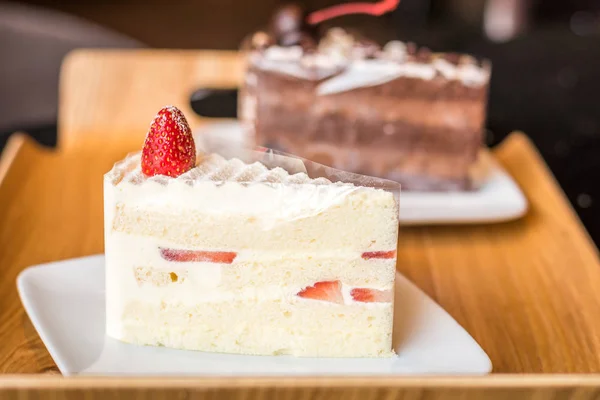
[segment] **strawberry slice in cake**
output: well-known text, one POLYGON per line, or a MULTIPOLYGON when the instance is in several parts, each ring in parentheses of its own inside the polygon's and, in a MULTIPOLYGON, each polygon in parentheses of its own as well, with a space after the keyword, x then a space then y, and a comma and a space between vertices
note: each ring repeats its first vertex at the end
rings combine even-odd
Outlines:
POLYGON ((376 357, 392 355, 393 292, 398 228, 398 203, 394 192, 344 181, 332 182, 324 177, 312 178, 303 172, 291 173, 281 167, 208 153, 196 153, 193 137, 184 115, 174 107, 164 107, 154 119, 141 152, 128 156, 105 175, 106 334, 125 342, 193 350, 244 354, 328 357, 376 357))

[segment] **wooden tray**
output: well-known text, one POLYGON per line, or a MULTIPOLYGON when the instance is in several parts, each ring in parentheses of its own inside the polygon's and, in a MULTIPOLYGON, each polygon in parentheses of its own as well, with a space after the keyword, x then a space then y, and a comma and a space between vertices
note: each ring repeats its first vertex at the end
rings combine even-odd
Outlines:
MULTIPOLYGON (((60 93, 59 146, 57 150, 44 149, 22 134, 13 135, 0 159, 0 354, 0 398, 78 398, 88 392, 93 398, 107 392, 119 399, 131 394, 201 398, 214 398, 220 394, 240 399, 295 398, 395 398, 404 395, 414 398, 438 398, 456 396, 493 398, 558 395, 584 399, 596 397, 600 375, 530 375, 542 373, 596 373, 600 371, 600 266, 598 252, 534 147, 522 133, 514 133, 493 153, 522 187, 532 207, 525 218, 508 223, 472 226, 403 228, 400 241, 398 269, 440 304, 479 342, 492 359, 495 374, 484 378, 425 377, 394 379, 387 377, 362 378, 248 379, 216 378, 204 379, 62 378, 26 316, 17 296, 15 278, 22 269, 34 264, 103 252, 102 213, 102 174, 129 151, 139 149, 151 119, 160 107, 171 102, 192 116, 188 101, 191 91, 202 86, 235 86, 239 81, 242 67, 238 54, 230 52, 176 51, 104 51, 77 51, 67 58, 62 73, 60 93), (523 375, 501 375, 496 373, 527 374, 523 375)), ((191 123, 202 123, 193 116, 191 123)))

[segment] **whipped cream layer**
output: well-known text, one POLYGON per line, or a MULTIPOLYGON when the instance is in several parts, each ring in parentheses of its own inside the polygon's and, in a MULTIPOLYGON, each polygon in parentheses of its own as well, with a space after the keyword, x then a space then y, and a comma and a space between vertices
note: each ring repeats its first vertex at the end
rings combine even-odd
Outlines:
MULTIPOLYGON (((172 177, 161 175, 157 175, 150 177, 145 176, 141 169, 141 151, 129 155, 123 160, 115 164, 112 170, 105 175, 105 180, 116 186, 125 184, 140 185, 146 183, 155 183, 161 185, 167 185, 175 181, 191 185, 206 181, 211 184, 227 182, 245 184, 261 183, 268 184, 290 184, 332 185, 332 182, 324 178, 311 179, 304 173, 291 174, 283 168, 278 167, 270 169, 260 162, 255 162, 251 164, 247 164, 237 158, 227 159, 215 153, 199 156, 199 161, 196 167, 177 177, 172 177)), ((338 186, 355 186, 348 183, 337 183, 338 186)))

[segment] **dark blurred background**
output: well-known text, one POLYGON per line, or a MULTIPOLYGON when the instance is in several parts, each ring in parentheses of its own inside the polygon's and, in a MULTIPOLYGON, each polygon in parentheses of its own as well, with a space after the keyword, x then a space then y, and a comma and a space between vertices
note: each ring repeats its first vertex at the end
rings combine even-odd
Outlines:
MULTIPOLYGON (((536 144, 596 243, 600 243, 600 127, 600 40, 600 0, 402 0, 396 12, 383 17, 347 16, 331 21, 336 25, 354 28, 381 42, 393 39, 410 40, 438 51, 460 51, 491 59, 493 64, 488 120, 488 145, 495 146, 512 130, 524 130, 536 144)), ((177 1, 109 0, 70 1, 31 0, 18 2, 0 2, 0 148, 14 130, 26 130, 42 143, 51 147, 55 144, 58 73, 61 59, 69 50, 79 47, 131 47, 235 49, 248 33, 265 26, 274 8, 283 2, 274 0, 183 0, 177 1)), ((310 10, 316 10, 344 0, 309 0, 301 2, 310 10)))

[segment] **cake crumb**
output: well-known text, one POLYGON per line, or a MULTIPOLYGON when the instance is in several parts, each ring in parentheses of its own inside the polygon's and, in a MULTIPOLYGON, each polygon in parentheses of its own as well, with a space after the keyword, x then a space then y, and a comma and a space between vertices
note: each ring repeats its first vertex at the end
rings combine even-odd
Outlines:
POLYGON ((163 287, 172 284, 180 284, 184 283, 187 277, 187 271, 176 273, 172 271, 165 271, 150 267, 136 267, 134 270, 134 276, 139 286, 147 284, 159 287, 163 287))

